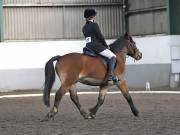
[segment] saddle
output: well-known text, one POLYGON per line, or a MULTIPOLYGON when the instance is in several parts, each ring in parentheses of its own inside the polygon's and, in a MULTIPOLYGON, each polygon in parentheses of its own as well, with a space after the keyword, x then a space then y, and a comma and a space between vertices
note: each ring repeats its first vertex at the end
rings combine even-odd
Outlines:
MULTIPOLYGON (((84 47, 83 50, 83 55, 85 55, 93 57, 97 57, 102 61, 106 68, 107 70, 108 66, 109 59, 103 56, 97 54, 92 50, 86 47, 84 47)), ((107 82, 107 77, 103 83, 106 84, 107 82)), ((117 62, 115 66, 116 67, 117 66, 117 62)), ((114 81, 113 84, 115 84, 114 81)), ((119 79, 118 80, 119 82, 119 79)))
POLYGON ((92 57, 96 57, 100 58, 103 63, 107 69, 108 60, 109 62, 108 58, 102 56, 97 54, 92 50, 86 47, 84 47, 83 50, 83 55, 91 56, 92 57))

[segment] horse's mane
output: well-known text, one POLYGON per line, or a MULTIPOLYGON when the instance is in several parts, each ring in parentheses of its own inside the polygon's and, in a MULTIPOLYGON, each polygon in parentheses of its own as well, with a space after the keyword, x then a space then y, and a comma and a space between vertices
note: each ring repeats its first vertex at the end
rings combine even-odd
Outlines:
POLYGON ((110 46, 110 50, 115 53, 118 53, 121 49, 122 51, 123 46, 124 48, 124 43, 123 43, 125 39, 124 36, 121 36, 111 44, 108 46, 110 46))

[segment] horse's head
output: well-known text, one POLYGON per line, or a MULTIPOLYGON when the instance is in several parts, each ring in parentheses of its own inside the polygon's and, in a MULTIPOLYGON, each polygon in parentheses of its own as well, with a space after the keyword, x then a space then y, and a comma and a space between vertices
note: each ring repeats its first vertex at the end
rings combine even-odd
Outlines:
POLYGON ((138 50, 140 49, 137 49, 135 41, 133 40, 131 36, 127 33, 124 34, 124 39, 126 40, 126 44, 125 45, 127 49, 127 55, 131 56, 132 57, 137 60, 140 60, 142 57, 142 53, 138 50))

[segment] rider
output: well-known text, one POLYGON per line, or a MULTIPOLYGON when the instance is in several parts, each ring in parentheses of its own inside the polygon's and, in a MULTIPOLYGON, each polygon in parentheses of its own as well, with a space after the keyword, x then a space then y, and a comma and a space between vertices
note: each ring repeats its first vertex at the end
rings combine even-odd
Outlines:
POLYGON ((84 25, 82 30, 84 35, 86 39, 86 47, 92 50, 96 53, 105 57, 109 59, 108 66, 108 74, 107 72, 108 77, 108 81, 117 81, 117 77, 115 76, 113 72, 116 62, 116 56, 113 52, 109 50, 109 46, 107 45, 103 35, 102 34, 99 27, 97 23, 93 22, 95 21, 96 11, 93 9, 85 9, 84 14, 84 18, 86 18, 86 24, 84 25))

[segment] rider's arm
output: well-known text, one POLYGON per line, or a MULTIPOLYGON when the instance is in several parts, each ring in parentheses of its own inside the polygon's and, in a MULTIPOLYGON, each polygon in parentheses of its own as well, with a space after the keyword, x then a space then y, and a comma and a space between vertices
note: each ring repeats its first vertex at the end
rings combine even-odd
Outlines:
POLYGON ((94 23, 94 29, 95 35, 102 44, 108 48, 109 48, 109 47, 106 42, 103 35, 102 34, 100 29, 97 23, 94 23))

